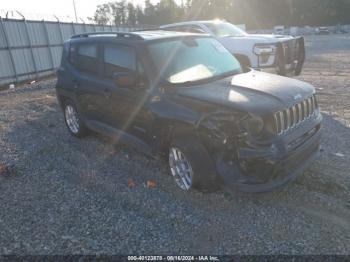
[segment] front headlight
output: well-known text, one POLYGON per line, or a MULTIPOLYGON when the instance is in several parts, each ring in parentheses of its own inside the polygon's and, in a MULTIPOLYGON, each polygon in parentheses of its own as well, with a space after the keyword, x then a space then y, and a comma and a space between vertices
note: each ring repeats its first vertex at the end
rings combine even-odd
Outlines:
POLYGON ((254 115, 250 115, 241 121, 241 126, 250 134, 254 136, 256 136, 260 134, 264 127, 264 123, 263 119, 259 116, 254 115))
POLYGON ((259 66, 262 66, 271 65, 273 62, 270 58, 276 55, 276 46, 272 45, 256 45, 254 48, 253 52, 258 56, 258 62, 259 66))
POLYGON ((276 53, 276 46, 272 45, 256 45, 254 48, 253 52, 257 55, 259 56, 264 55, 272 55, 276 53))

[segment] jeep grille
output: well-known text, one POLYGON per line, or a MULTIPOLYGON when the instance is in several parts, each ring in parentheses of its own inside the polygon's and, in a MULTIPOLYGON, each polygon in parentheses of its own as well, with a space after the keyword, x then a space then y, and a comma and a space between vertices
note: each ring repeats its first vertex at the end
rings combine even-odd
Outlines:
POLYGON ((316 98, 313 94, 313 96, 297 104, 296 104, 289 108, 278 112, 274 114, 275 125, 275 129, 277 134, 281 134, 298 125, 309 118, 314 115, 316 110, 318 107, 316 98))

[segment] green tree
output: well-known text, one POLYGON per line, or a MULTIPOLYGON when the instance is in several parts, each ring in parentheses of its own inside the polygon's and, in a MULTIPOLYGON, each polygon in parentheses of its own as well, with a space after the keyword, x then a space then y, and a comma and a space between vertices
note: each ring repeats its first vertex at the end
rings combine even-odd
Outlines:
POLYGON ((136 8, 136 18, 137 24, 141 25, 145 25, 146 24, 145 21, 145 16, 142 8, 138 5, 136 8))
POLYGON ((110 23, 111 12, 111 8, 109 4, 105 4, 101 5, 98 5, 93 18, 94 22, 100 25, 104 25, 108 24, 109 21, 110 23))
POLYGON ((129 25, 135 26, 137 21, 136 12, 136 10, 133 4, 132 3, 128 3, 127 6, 127 13, 128 15, 127 20, 129 25))
POLYGON ((184 0, 180 2, 173 0, 159 0, 157 4, 152 4, 151 0, 145 0, 145 7, 135 6, 132 3, 125 0, 114 1, 97 7, 93 20, 99 24, 105 24, 112 22, 117 25, 124 25, 127 23, 131 25, 139 24, 149 26, 158 25, 186 20, 199 20, 220 18, 236 24, 246 24, 248 29, 270 28, 275 25, 298 26, 303 26, 308 25, 312 26, 346 24, 350 24, 350 0, 184 0))

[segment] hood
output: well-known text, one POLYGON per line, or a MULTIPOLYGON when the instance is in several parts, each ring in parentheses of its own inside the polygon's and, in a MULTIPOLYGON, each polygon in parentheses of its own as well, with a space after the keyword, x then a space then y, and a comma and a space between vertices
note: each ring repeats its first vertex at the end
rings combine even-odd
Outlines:
POLYGON ((243 36, 235 36, 223 37, 220 39, 231 39, 237 41, 255 41, 255 43, 268 43, 279 42, 289 40, 295 38, 295 37, 288 35, 284 35, 266 34, 247 34, 243 36))
POLYGON ((263 116, 289 107, 311 96, 314 92, 314 88, 309 84, 293 79, 257 71, 251 71, 247 73, 236 75, 232 77, 206 84, 187 87, 178 88, 177 93, 178 95, 232 108, 239 111, 252 113, 263 116))
POLYGON ((252 34, 248 34, 248 35, 236 37, 226 37, 218 38, 219 41, 232 53, 241 52, 245 52, 242 50, 249 50, 250 53, 252 49, 256 44, 275 44, 279 42, 283 42, 294 38, 290 36, 274 35, 264 35, 252 34))
POLYGON ((274 40, 277 42, 280 42, 292 39, 294 38, 293 36, 285 35, 266 34, 249 34, 250 37, 253 37, 257 39, 257 38, 271 40, 269 41, 274 40))

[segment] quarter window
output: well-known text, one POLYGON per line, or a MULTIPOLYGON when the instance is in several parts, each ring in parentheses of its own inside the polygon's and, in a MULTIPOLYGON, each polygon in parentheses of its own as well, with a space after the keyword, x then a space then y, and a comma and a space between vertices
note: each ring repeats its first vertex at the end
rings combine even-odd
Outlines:
POLYGON ((134 49, 130 47, 126 46, 105 45, 104 50, 104 75, 108 78, 112 78, 114 73, 123 72, 136 71, 136 54, 134 49))
POLYGON ((90 73, 97 74, 98 70, 97 48, 97 46, 93 44, 83 44, 78 47, 76 66, 79 70, 90 73))

